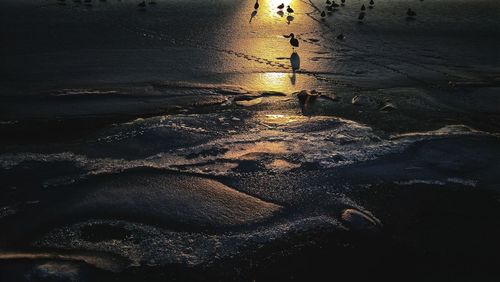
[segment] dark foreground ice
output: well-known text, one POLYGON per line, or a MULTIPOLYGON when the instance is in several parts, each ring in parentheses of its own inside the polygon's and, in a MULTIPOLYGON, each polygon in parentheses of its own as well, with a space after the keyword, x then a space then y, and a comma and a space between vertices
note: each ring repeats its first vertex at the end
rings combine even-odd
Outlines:
POLYGON ((284 1, 295 9, 293 16, 277 14, 280 1, 260 1, 258 13, 252 13, 254 1, 160 1, 141 10, 137 1, 65 1, 5 0, 0 5, 1 66, 0 71, 0 281, 16 281, 315 280, 322 278, 360 280, 372 279, 426 281, 498 281, 500 193, 500 129, 499 8, 496 1, 415 1, 405 0, 377 1, 360 24, 357 18, 362 1, 350 0, 322 20, 323 1, 284 1), (300 42, 301 69, 294 73, 290 66, 291 47, 281 35, 295 32, 300 42), (418 13, 414 20, 405 18, 408 6, 418 13))

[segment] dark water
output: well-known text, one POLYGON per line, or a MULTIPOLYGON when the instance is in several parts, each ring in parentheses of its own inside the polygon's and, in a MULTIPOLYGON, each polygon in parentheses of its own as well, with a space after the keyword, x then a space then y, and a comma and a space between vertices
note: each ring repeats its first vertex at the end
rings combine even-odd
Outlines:
POLYGON ((323 1, 290 1, 295 11, 292 19, 276 14, 278 2, 261 0, 257 15, 250 20, 254 1, 160 1, 143 9, 137 7, 138 1, 92 1, 92 7, 76 1, 2 1, 0 8, 1 63, 0 72, 0 281, 205 280, 316 280, 325 276, 340 279, 431 280, 498 281, 499 242, 500 126, 499 9, 497 1, 376 1, 361 24, 356 20, 362 1, 349 1, 322 21, 323 1), (292 50, 282 35, 293 32, 299 37, 301 69, 293 74, 288 57, 292 50), (418 12, 415 19, 405 18, 408 6, 418 12), (343 32, 345 40, 335 38, 343 32))

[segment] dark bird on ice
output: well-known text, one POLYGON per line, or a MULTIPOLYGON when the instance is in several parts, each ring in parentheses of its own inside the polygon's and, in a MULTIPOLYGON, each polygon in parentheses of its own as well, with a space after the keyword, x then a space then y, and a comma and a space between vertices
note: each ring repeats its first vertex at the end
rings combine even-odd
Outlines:
POLYGON ((365 5, 363 4, 361 7, 361 11, 365 11, 366 9, 365 5))
POLYGON ((256 0, 255 5, 254 3, 254 8, 256 11, 259 7, 259 5, 258 0, 256 0))
POLYGON ((284 8, 284 3, 283 3, 281 4, 277 7, 280 11, 281 10, 284 8))
POLYGON ((251 23, 253 19, 257 14, 257 10, 253 10, 255 11, 252 11, 251 16, 249 22, 250 23, 251 23))
POLYGON ((288 4, 287 8, 287 12, 290 14, 295 12, 294 11, 288 4))
POLYGON ((299 47, 299 42, 297 38, 296 40, 294 33, 289 34, 291 35, 284 35, 285 38, 290 38, 290 41, 289 41, 293 48, 298 47, 299 47))

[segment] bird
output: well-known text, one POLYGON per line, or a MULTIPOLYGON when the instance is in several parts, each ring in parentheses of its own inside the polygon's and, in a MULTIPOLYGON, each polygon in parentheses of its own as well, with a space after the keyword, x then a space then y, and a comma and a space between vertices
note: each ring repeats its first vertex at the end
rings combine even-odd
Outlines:
POLYGON ((288 4, 287 8, 287 12, 290 14, 295 12, 294 11, 288 4))
POLYGON ((332 1, 328 0, 326 2, 327 5, 330 5, 332 3, 330 2, 332 1))
POLYGON ((257 10, 253 10, 255 11, 252 11, 251 16, 249 22, 250 23, 251 23, 253 19, 257 14, 257 10))
POLYGON ((299 98, 299 102, 301 105, 301 107, 303 112, 307 111, 308 106, 315 102, 317 98, 321 96, 321 95, 322 94, 315 90, 302 90, 304 91, 300 91, 297 95, 298 100, 299 98))
POLYGON ((281 10, 284 8, 284 3, 283 3, 281 4, 277 7, 280 11, 281 10))
POLYGON ((293 48, 298 47, 299 47, 299 42, 297 38, 296 40, 294 33, 290 33, 289 35, 284 35, 285 38, 290 38, 290 41, 289 41, 293 48))
POLYGON ((143 1, 137 5, 139 6, 137 7, 142 7, 142 8, 146 7, 146 3, 147 2, 143 1))
POLYGON ((254 8, 256 11, 259 7, 259 5, 258 0, 256 0, 255 5, 254 3, 254 8))
POLYGON ((347 0, 341 0, 341 3, 344 4, 345 4, 345 1, 347 0))
POLYGON ((372 6, 374 5, 374 0, 370 0, 369 4, 372 6))
POLYGON ((361 11, 365 11, 366 9, 365 5, 363 4, 361 7, 361 11))
POLYGON ((345 38, 344 33, 343 35, 342 33, 338 35, 337 38, 339 40, 343 40, 345 38))
POLYGON ((408 17, 414 17, 416 16, 416 12, 415 12, 410 8, 408 8, 407 13, 408 17))
POLYGON ((321 17, 324 18, 326 15, 325 11, 322 11, 321 13, 321 17))

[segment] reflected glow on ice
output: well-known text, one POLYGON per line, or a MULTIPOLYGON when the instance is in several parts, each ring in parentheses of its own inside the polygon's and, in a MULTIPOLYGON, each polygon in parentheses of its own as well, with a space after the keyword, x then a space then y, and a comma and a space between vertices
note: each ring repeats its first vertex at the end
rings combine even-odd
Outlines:
POLYGON ((256 143, 250 143, 239 145, 234 145, 229 152, 224 155, 225 158, 238 160, 241 159, 259 159, 259 154, 280 154, 287 153, 289 150, 285 142, 258 142, 256 143))
POLYGON ((298 1, 292 0, 266 0, 269 12, 270 15, 274 17, 280 18, 281 16, 277 13, 278 11, 277 7, 281 4, 283 3, 285 7, 283 10, 283 11, 286 15, 286 9, 287 5, 293 5, 293 4, 298 1))
POLYGON ((267 89, 272 91, 276 91, 285 92, 290 89, 291 84, 293 84, 291 81, 291 75, 288 73, 271 72, 267 72, 260 75, 260 81, 258 81, 258 84, 259 88, 263 89, 267 89))
MULTIPOLYGON (((305 74, 297 73, 294 74, 290 72, 272 72, 256 73, 233 76, 228 79, 227 83, 245 88, 254 91, 275 91, 287 94, 312 87, 317 87, 319 83, 314 77, 305 74)), ((291 63, 288 58, 282 62, 288 65, 291 63)))
POLYGON ((277 159, 265 165, 266 168, 270 170, 288 171, 289 170, 296 168, 298 168, 302 165, 292 163, 285 160, 279 159, 277 159))
POLYGON ((307 117, 295 115, 277 114, 269 114, 262 117, 260 117, 260 119, 264 124, 273 125, 284 125, 295 122, 303 122, 307 120, 307 117))

